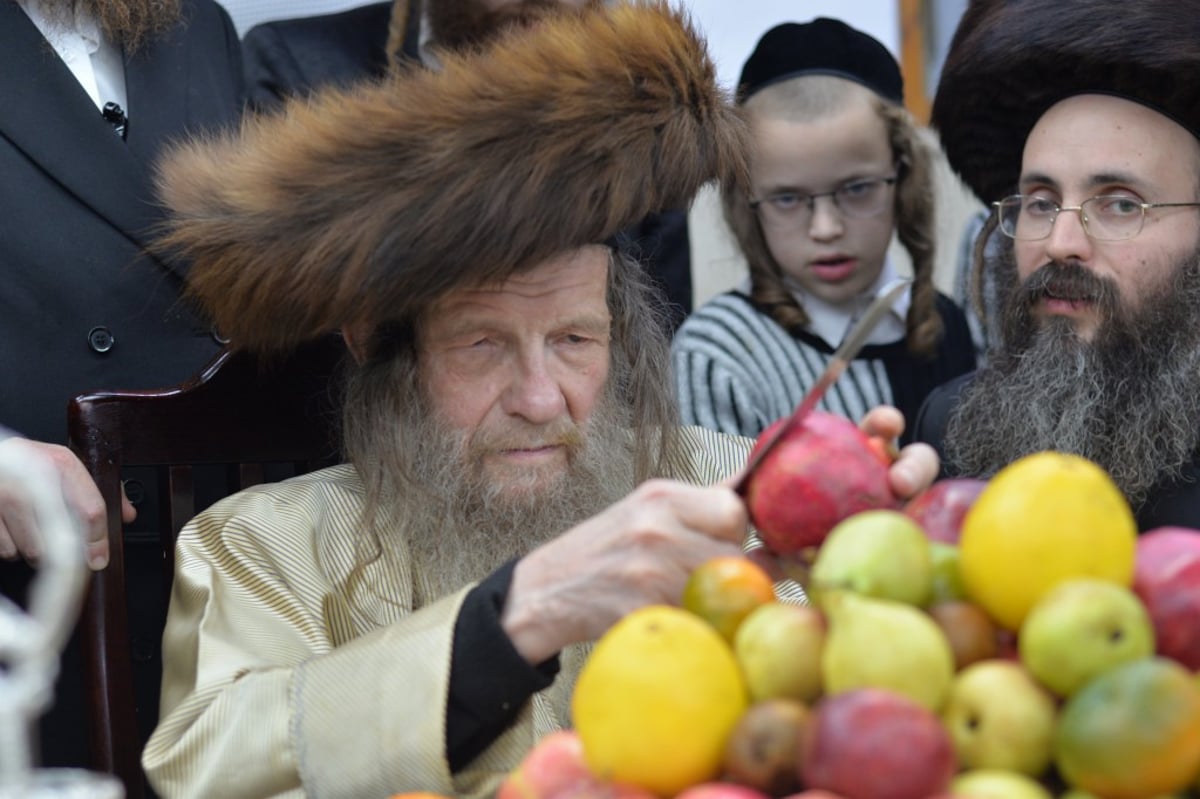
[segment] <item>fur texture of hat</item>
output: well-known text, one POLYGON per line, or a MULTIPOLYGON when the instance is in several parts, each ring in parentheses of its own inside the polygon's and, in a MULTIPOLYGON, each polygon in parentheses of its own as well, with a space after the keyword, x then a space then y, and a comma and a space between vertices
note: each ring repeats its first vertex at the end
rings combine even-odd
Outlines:
POLYGON ((684 206, 707 180, 745 180, 744 134, 699 35, 685 13, 659 0, 562 16, 475 53, 447 55, 439 72, 415 69, 380 83, 322 93, 289 103, 281 114, 248 118, 237 136, 185 144, 172 152, 159 166, 159 193, 172 214, 163 245, 192 259, 188 290, 235 346, 262 351, 283 349, 351 322, 380 323, 408 318, 452 288, 504 279, 564 251, 603 241, 652 212, 684 206))
POLYGON ((979 198, 988 203, 1015 192, 1025 140, 1035 123, 1052 105, 1069 96, 1087 93, 1113 94, 1137 101, 1176 120, 1195 134, 1200 134, 1200 0, 972 0, 959 23, 943 68, 932 111, 931 124, 938 132, 950 163, 979 198))

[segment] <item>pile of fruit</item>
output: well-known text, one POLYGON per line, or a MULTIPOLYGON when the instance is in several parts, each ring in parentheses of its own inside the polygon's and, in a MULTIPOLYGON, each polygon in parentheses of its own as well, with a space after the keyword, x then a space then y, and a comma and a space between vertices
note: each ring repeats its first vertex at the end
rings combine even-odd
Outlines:
MULTIPOLYGON (((803 513, 779 511, 787 492, 775 484, 765 511, 747 498, 757 527, 775 552, 803 567, 794 573, 809 594, 809 606, 775 601, 771 578, 748 557, 712 560, 693 572, 680 606, 652 606, 628 615, 598 642, 579 677, 572 700, 573 729, 544 737, 500 788, 499 799, 562 799, 586 797, 729 799, 792 796, 808 799, 1050 799, 1149 799, 1200 794, 1200 531, 1168 527, 1139 536, 1129 507, 1106 473, 1084 459, 1043 452, 1016 462, 989 481, 943 480, 901 509, 883 495, 868 511, 856 507, 815 527, 803 513)), ((804 480, 805 501, 817 502, 811 469, 798 468, 787 479, 804 480)), ((764 463, 763 479, 781 481, 764 463)), ((827 459, 818 471, 835 472, 827 459)))

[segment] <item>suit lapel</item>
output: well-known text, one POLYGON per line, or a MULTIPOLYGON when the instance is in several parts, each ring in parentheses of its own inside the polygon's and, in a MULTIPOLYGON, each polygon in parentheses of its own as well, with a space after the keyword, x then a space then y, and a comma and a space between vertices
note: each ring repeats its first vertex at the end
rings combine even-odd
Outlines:
POLYGON ((136 243, 144 247, 161 216, 149 201, 148 170, 133 154, 104 119, 81 86, 16 3, 0 2, 0 29, 11 33, 0 53, 0 93, 9 112, 0 116, 0 137, 8 141, 72 194, 136 243))

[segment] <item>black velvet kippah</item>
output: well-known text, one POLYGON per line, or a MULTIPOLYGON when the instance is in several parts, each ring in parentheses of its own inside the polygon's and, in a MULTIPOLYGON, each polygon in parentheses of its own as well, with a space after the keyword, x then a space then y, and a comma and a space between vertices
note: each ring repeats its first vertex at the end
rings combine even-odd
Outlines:
POLYGON ((869 35, 855 29, 838 20, 821 17, 807 23, 783 23, 766 32, 743 67, 738 86, 738 102, 742 103, 755 93, 777 82, 807 74, 828 74, 860 83, 886 99, 899 104, 903 104, 903 81, 898 63, 884 45, 869 35))

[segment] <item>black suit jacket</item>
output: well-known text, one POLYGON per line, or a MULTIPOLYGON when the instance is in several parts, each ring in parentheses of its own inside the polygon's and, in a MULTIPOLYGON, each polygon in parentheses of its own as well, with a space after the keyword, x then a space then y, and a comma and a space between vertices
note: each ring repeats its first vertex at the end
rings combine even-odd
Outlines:
MULTIPOLYGON (((1174 525, 1200 529, 1200 452, 1190 462, 1179 479, 1164 481, 1151 492, 1147 502, 1135 513, 1139 529, 1143 532, 1162 526, 1174 525)), ((972 374, 968 374, 947 383, 930 394, 919 412, 915 426, 915 439, 933 445, 942 459, 942 477, 956 474, 952 464, 948 464, 944 457, 943 442, 946 426, 964 388, 969 384, 972 374)))
MULTIPOLYGON (((149 255, 146 249, 164 217, 153 196, 152 163, 169 141, 193 131, 235 123, 242 106, 242 72, 238 37, 227 13, 212 0, 183 0, 184 24, 125 59, 125 78, 130 117, 124 142, 18 5, 0 1, 0 211, 0 337, 0 423, 39 441, 66 442, 66 406, 71 397, 91 390, 153 388, 181 382, 204 364, 220 347, 211 328, 179 301, 186 266, 149 255)), ((78 656, 74 643, 65 655, 54 707, 43 723, 42 760, 47 765, 84 765, 86 754, 78 656)), ((164 614, 161 572, 148 547, 143 575, 136 546, 126 553, 135 640, 139 613, 164 614)), ((7 596, 22 597, 30 572, 24 565, 0 565, 0 585, 7 596)), ((142 661, 157 660, 156 644, 143 642, 142 661)), ((157 696, 157 679, 146 678, 145 696, 157 696)), ((150 486, 140 494, 153 497, 150 486)))
POLYGON ((218 350, 211 329, 178 301, 184 267, 146 255, 146 248, 164 216, 153 198, 151 163, 169 140, 201 127, 233 123, 240 111, 241 80, 238 41, 227 14, 210 0, 189 0, 183 4, 191 25, 145 47, 125 64, 130 123, 123 142, 17 4, 0 2, 0 96, 5 110, 0 117, 0 261, 5 283, 0 291, 0 375, 0 423, 37 440, 64 442, 67 400, 80 392, 104 388, 149 388, 180 382, 218 350))
MULTIPOLYGON (((254 26, 242 37, 248 102, 257 109, 271 109, 280 106, 289 97, 306 95, 323 86, 344 86, 359 80, 382 77, 388 69, 387 40, 393 3, 389 0, 331 14, 265 22, 254 26)), ((401 54, 415 61, 418 57, 418 25, 415 20, 419 3, 410 3, 410 18, 401 54)))

